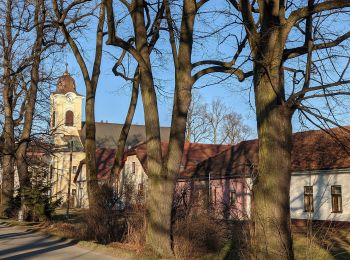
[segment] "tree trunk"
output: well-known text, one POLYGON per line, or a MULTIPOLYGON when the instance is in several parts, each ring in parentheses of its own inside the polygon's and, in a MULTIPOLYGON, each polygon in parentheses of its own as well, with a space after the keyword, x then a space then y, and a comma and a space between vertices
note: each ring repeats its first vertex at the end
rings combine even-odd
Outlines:
POLYGON ((86 89, 86 101, 85 114, 86 118, 85 127, 85 150, 86 170, 87 186, 89 205, 90 208, 97 206, 96 201, 99 190, 97 175, 96 160, 96 142, 95 137, 96 133, 95 120, 95 96, 100 74, 100 68, 102 56, 103 42, 103 29, 105 18, 105 7, 104 5, 105 1, 101 1, 99 15, 98 24, 96 32, 96 39, 95 54, 92 74, 90 78, 86 64, 77 44, 72 36, 71 36, 66 24, 64 24, 66 16, 62 15, 62 11, 60 11, 56 0, 52 0, 52 6, 59 21, 58 25, 71 48, 83 75, 86 89))
POLYGON ((115 156, 115 159, 113 167, 111 171, 112 173, 111 179, 111 183, 115 183, 115 177, 119 178, 119 173, 122 165, 125 148, 125 147, 129 132, 137 105, 139 90, 139 67, 137 67, 136 71, 135 71, 131 97, 129 107, 125 121, 119 137, 117 149, 115 156))
POLYGON ((1 203, 2 204, 1 211, 2 215, 9 204, 8 203, 12 197, 14 193, 14 175, 15 171, 14 166, 15 143, 14 136, 14 126, 12 104, 12 87, 10 82, 7 86, 4 86, 3 94, 4 112, 5 116, 4 125, 4 131, 3 136, 4 140, 3 151, 2 150, 3 155, 2 168, 3 166, 2 179, 2 190, 1 203))
MULTIPOLYGON (((173 239, 172 234, 172 215, 173 199, 177 178, 180 171, 184 148, 186 133, 187 117, 191 102, 191 90, 194 83, 191 75, 192 69, 191 59, 193 40, 193 30, 196 11, 196 6, 194 1, 184 1, 183 11, 181 25, 180 42, 178 56, 173 52, 175 69, 175 91, 169 142, 167 155, 164 162, 163 173, 166 177, 163 181, 163 184, 157 183, 158 187, 158 194, 161 194, 161 205, 160 209, 161 216, 167 227, 164 239, 170 240, 172 246, 173 239)), ((171 34, 170 33, 170 40, 173 51, 177 48, 171 34)), ((170 16, 170 10, 167 8, 168 16, 170 16)))
POLYGON ((4 83, 3 88, 4 123, 3 136, 4 141, 3 150, 3 158, 2 165, 3 169, 2 176, 1 209, 1 214, 3 215, 14 192, 14 158, 15 146, 14 131, 13 108, 13 101, 14 83, 11 77, 12 59, 11 60, 13 39, 12 38, 12 10, 13 4, 12 0, 8 0, 7 3, 5 32, 7 44, 4 48, 3 53, 3 67, 4 71, 3 80, 4 83))
POLYGON ((257 124, 259 143, 259 166, 257 179, 253 187, 254 199, 253 203, 254 239, 254 251, 256 259, 294 259, 290 220, 290 199, 289 194, 291 174, 292 129, 291 122, 292 111, 284 105, 283 69, 278 60, 274 65, 267 67, 255 65, 254 76, 254 83, 256 103, 257 124))
POLYGON ((87 187, 89 204, 89 208, 93 208, 96 204, 96 197, 99 189, 98 184, 97 174, 96 157, 96 147, 95 134, 96 130, 95 123, 95 111, 94 113, 95 105, 95 92, 91 86, 86 86, 87 90, 87 95, 85 111, 86 116, 85 129, 86 131, 85 136, 85 143, 86 165, 86 169, 87 187))
POLYGON ((16 163, 20 186, 20 191, 22 194, 22 209, 24 205, 23 197, 23 193, 26 189, 30 187, 30 177, 28 171, 28 167, 26 155, 27 155, 27 148, 30 141, 31 135, 36 102, 37 98, 37 93, 39 81, 39 69, 41 61, 41 56, 43 36, 44 25, 45 17, 44 15, 40 18, 40 12, 44 13, 44 4, 42 0, 37 0, 36 3, 35 16, 34 20, 37 25, 36 28, 36 39, 32 51, 33 62, 31 70, 31 76, 30 87, 27 93, 26 100, 26 108, 25 110, 23 127, 18 147, 16 151, 16 163))
POLYGON ((14 127, 12 101, 13 94, 12 84, 9 79, 5 87, 4 85, 3 93, 4 115, 5 113, 4 127, 4 131, 3 136, 4 140, 3 151, 2 150, 3 155, 2 168, 3 166, 2 179, 2 191, 1 202, 2 206, 1 211, 3 215, 8 203, 12 197, 14 193, 14 175, 15 171, 14 166, 15 150, 14 127))
POLYGON ((146 134, 147 154, 147 167, 149 179, 147 189, 148 191, 146 205, 147 203, 146 224, 146 246, 163 256, 172 256, 170 236, 170 214, 163 215, 164 211, 168 207, 164 203, 164 194, 168 193, 166 182, 166 177, 162 171, 162 156, 159 119, 156 94, 153 80, 152 69, 149 53, 149 47, 147 41, 147 34, 144 15, 144 0, 136 0, 133 5, 131 12, 134 26, 136 48, 145 62, 146 66, 140 66, 140 70, 141 92, 144 108, 146 134))

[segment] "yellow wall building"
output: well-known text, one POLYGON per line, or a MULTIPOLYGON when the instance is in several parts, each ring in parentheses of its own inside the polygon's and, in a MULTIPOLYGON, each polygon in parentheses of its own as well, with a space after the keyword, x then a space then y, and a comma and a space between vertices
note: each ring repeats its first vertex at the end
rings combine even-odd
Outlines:
MULTIPOLYGON (((51 161, 51 170, 52 195, 62 199, 63 207, 67 206, 68 196, 68 191, 70 188, 70 207, 88 207, 88 203, 86 173, 84 161, 85 157, 84 147, 85 135, 85 125, 82 120, 83 96, 77 93, 75 81, 66 68, 65 73, 59 78, 56 89, 50 96, 50 120, 54 143, 54 152, 51 161)), ((101 121, 96 123, 96 152, 98 177, 100 181, 103 181, 109 173, 114 161, 114 152, 117 146, 119 136, 123 126, 122 124, 109 123, 101 121)), ((127 149, 139 143, 145 141, 146 138, 144 125, 131 125, 126 145, 127 149)), ((161 140, 168 141, 170 130, 168 127, 161 127, 161 140)))

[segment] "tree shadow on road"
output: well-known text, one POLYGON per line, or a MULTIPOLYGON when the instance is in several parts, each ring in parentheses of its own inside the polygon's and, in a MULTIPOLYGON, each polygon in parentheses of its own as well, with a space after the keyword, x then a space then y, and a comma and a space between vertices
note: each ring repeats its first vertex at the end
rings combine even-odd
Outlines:
POLYGON ((4 248, 4 245, 8 244, 8 247, 5 249, 0 249, 0 259, 26 259, 30 257, 39 256, 43 254, 75 245, 77 241, 68 240, 63 238, 54 238, 50 235, 35 235, 33 231, 18 231, 16 232, 6 233, 0 235, 0 247, 4 248), (16 243, 14 246, 13 239, 16 239, 16 243))

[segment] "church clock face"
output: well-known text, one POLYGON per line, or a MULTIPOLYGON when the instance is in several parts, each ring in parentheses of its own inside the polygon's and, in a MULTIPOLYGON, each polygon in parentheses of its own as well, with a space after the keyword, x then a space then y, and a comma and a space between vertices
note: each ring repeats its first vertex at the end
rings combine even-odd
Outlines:
POLYGON ((72 93, 68 93, 66 96, 67 101, 70 103, 72 103, 74 99, 74 94, 72 93))

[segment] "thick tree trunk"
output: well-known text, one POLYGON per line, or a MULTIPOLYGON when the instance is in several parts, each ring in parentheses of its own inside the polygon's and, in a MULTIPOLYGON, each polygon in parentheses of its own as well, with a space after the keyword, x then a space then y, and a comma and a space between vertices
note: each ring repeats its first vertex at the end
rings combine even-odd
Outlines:
POLYGON ((254 77, 257 121, 258 136, 259 140, 259 166, 257 179, 253 187, 254 198, 253 202, 254 240, 254 251, 256 259, 294 259, 290 220, 290 199, 289 194, 291 174, 292 127, 291 122, 292 111, 283 103, 284 94, 283 87, 283 69, 279 66, 280 62, 277 61, 275 68, 273 65, 268 68, 256 65, 254 77), (265 73, 268 69, 269 73, 265 73))
MULTIPOLYGON (((191 76, 191 71, 181 66, 177 74, 175 86, 175 94, 170 135, 167 157, 166 157, 164 170, 168 176, 165 184, 167 189, 163 196, 164 206, 165 213, 170 215, 169 224, 171 229, 169 234, 171 238, 171 242, 173 243, 172 225, 175 223, 172 215, 173 211, 173 202, 176 183, 181 167, 185 141, 187 117, 191 101, 191 91, 193 84, 191 76)), ((190 60, 186 63, 190 65, 190 60)))
POLYGON ((144 0, 136 0, 133 4, 131 12, 134 26, 136 48, 145 62, 145 65, 140 66, 141 93, 143 101, 145 120, 147 151, 147 167, 149 179, 148 184, 146 223, 146 246, 163 256, 172 256, 170 234, 170 216, 167 211, 168 207, 165 203, 163 196, 171 191, 167 190, 166 179, 166 175, 163 174, 162 169, 163 164, 161 147, 159 119, 156 94, 153 80, 152 69, 149 53, 149 47, 147 41, 147 35, 144 17, 144 0))
POLYGON ((89 204, 89 208, 93 208, 96 204, 95 200, 99 189, 97 176, 96 155, 96 146, 95 135, 96 131, 95 122, 95 111, 94 113, 95 105, 95 91, 91 89, 91 86, 87 86, 87 95, 85 111, 86 117, 85 128, 86 132, 85 133, 85 143, 86 165, 86 169, 87 187, 89 204))
POLYGON ((20 190, 22 191, 27 187, 29 187, 30 183, 30 177, 28 171, 28 167, 26 155, 27 145, 27 143, 23 143, 17 148, 16 153, 16 166, 19 178, 20 190))
MULTIPOLYGON (((158 209, 157 221, 163 224, 164 231, 162 235, 157 238, 160 240, 167 241, 167 245, 172 247, 172 213, 173 199, 176 182, 181 166, 183 154, 186 131, 187 117, 191 101, 191 90, 194 82, 191 75, 192 67, 191 58, 193 39, 193 29, 196 10, 196 6, 194 1, 184 1, 183 11, 181 24, 180 43, 178 57, 176 54, 176 46, 172 35, 170 32, 170 41, 172 45, 176 73, 175 82, 175 90, 170 136, 167 155, 164 161, 164 165, 162 174, 164 177, 159 180, 152 180, 153 187, 157 190, 152 194, 152 198, 154 204, 158 209)), ((170 18, 170 11, 167 5, 167 14, 170 18)))
POLYGON ((3 67, 4 71, 3 80, 4 83, 3 88, 3 92, 4 120, 3 137, 4 141, 3 150, 3 158, 2 165, 3 169, 2 176, 1 207, 1 214, 3 214, 8 205, 9 201, 13 195, 14 189, 14 160, 15 146, 14 131, 13 108, 13 101, 14 83, 11 77, 12 59, 11 60, 13 39, 12 38, 12 11, 13 1, 9 0, 7 2, 5 31, 7 44, 4 48, 3 59, 3 67))
POLYGON ((1 204, 1 215, 6 215, 5 210, 7 209, 8 205, 8 204, 14 193, 14 159, 12 155, 4 155, 3 158, 2 165, 3 169, 2 176, 2 183, 1 204))
POLYGON ((12 197, 14 193, 14 176, 15 170, 14 166, 15 158, 15 151, 14 126, 12 104, 12 84, 10 83, 4 86, 3 94, 4 112, 5 116, 4 125, 4 131, 3 136, 4 140, 3 151, 2 150, 3 155, 2 168, 3 166, 2 179, 1 210, 2 215, 8 206, 8 203, 12 197))
POLYGON ((42 48, 43 34, 45 17, 43 14, 41 17, 40 13, 44 13, 44 2, 41 0, 37 0, 36 3, 35 16, 34 20, 37 25, 36 30, 36 39, 32 51, 33 62, 31 70, 31 78, 30 87, 27 93, 26 100, 26 108, 25 110, 23 127, 20 139, 19 144, 16 151, 16 163, 20 186, 20 191, 22 195, 22 209, 24 205, 24 193, 26 189, 30 187, 30 177, 28 171, 28 167, 26 155, 27 155, 27 150, 30 140, 31 135, 36 102, 37 98, 37 93, 39 81, 39 69, 41 61, 41 54, 42 48))

